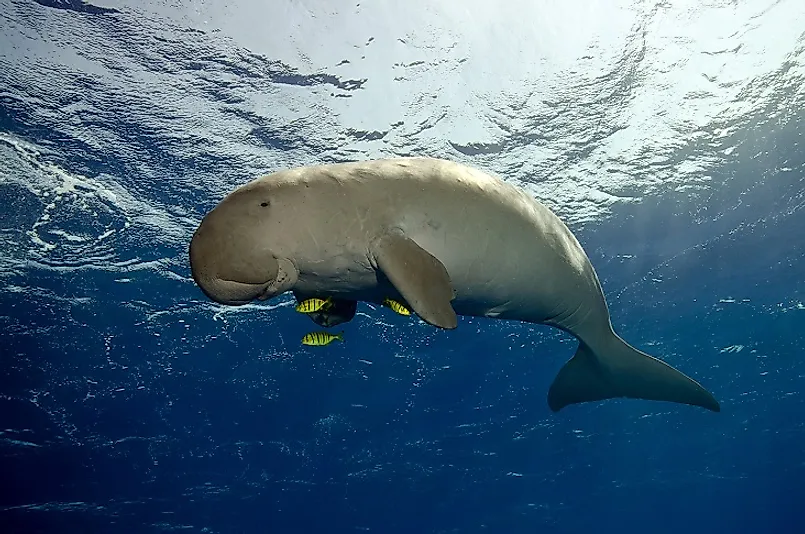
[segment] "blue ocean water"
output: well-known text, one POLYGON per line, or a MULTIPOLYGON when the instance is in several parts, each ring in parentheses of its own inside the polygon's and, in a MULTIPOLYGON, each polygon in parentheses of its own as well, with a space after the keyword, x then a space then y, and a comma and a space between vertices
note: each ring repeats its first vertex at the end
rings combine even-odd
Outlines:
POLYGON ((648 2, 614 2, 607 8, 544 2, 462 8, 448 2, 347 4, 154 1, 0 0, 0 435, 0 533, 502 532, 797 533, 805 529, 805 368, 799 351, 805 340, 805 10, 796 1, 684 7, 648 2), (577 234, 602 280, 615 328, 626 340, 691 375, 716 395, 723 409, 717 414, 686 406, 619 399, 549 411, 545 395, 557 371, 574 352, 577 341, 549 327, 466 317, 449 333, 365 304, 345 329, 345 341, 318 350, 298 344, 313 323, 293 311, 290 298, 233 309, 215 305, 203 296, 190 277, 186 246, 201 217, 233 188, 261 174, 294 165, 413 154, 448 157, 495 172, 527 188, 559 213, 577 234))

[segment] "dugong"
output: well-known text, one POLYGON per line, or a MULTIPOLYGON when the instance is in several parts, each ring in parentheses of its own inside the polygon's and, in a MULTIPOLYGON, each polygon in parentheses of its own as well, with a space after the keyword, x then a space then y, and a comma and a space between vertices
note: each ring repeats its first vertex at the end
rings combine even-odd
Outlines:
POLYGON ((453 161, 429 158, 394 158, 293 168, 260 177, 234 190, 204 217, 191 239, 189 252, 192 276, 205 295, 220 304, 240 305, 292 291, 297 299, 330 296, 347 305, 360 301, 380 304, 386 296, 404 303, 425 322, 444 329, 457 328, 457 315, 516 320, 558 327, 579 339, 577 352, 560 370, 548 392, 548 405, 554 412, 572 404, 622 397, 683 403, 720 412, 719 402, 697 382, 667 364, 630 346, 614 332, 598 276, 576 237, 555 214, 524 191, 499 178, 453 161))

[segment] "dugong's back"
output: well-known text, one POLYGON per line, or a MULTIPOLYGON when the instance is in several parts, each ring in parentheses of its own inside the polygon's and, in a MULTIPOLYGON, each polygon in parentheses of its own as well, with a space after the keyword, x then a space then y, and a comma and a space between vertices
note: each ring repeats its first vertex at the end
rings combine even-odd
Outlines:
MULTIPOLYGON (((454 162, 427 158, 399 158, 294 169, 272 179, 306 193, 305 212, 315 213, 318 228, 312 229, 316 243, 331 243, 341 253, 352 246, 352 253, 359 255, 373 235, 382 229, 397 228, 444 264, 455 293, 453 307, 458 314, 496 317, 537 322, 549 321, 563 327, 562 318, 582 306, 606 309, 594 270, 580 245, 568 228, 549 210, 523 191, 496 177, 454 162)), ((306 255, 296 250, 297 257, 306 255)))

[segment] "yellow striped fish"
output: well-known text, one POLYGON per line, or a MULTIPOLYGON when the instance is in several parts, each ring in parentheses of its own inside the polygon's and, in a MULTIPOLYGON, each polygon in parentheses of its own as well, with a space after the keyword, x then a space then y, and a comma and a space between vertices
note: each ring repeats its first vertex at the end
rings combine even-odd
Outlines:
POLYGON ((308 314, 327 310, 332 304, 332 297, 327 297, 326 299, 312 298, 300 302, 294 309, 298 312, 308 314))
POLYGON ((335 340, 343 341, 343 332, 334 335, 324 331, 320 331, 316 332, 311 332, 302 337, 302 344, 312 346, 323 346, 328 344, 335 340))
POLYGON ((412 313, 407 308, 397 301, 386 297, 383 301, 383 305, 387 306, 395 312, 401 315, 408 316, 412 313))

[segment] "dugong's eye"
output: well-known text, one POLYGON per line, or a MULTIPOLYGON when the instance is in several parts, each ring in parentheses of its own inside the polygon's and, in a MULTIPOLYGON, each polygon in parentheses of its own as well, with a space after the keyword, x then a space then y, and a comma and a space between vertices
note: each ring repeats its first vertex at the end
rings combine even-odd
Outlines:
POLYGON ((269 203, 264 201, 260 205, 261 207, 265 207, 269 206, 269 203))

